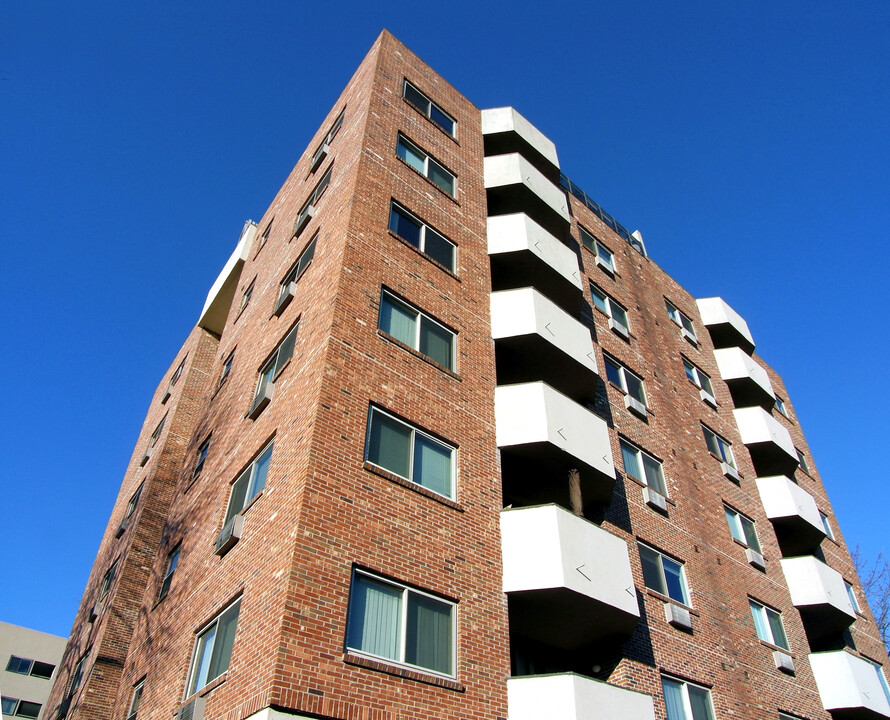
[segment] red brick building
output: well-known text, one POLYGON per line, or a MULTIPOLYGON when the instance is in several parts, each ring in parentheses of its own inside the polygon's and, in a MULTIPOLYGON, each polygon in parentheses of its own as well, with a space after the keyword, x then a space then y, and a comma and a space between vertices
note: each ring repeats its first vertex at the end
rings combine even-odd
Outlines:
POLYGON ((652 262, 638 233, 630 233, 561 174, 555 146, 512 108, 479 110, 386 31, 376 42, 261 219, 245 225, 237 248, 211 290, 197 325, 158 385, 99 551, 47 709, 52 718, 335 718, 344 720, 665 718, 669 720, 890 717, 885 675, 887 658, 782 379, 758 357, 746 322, 719 298, 695 299, 652 262))

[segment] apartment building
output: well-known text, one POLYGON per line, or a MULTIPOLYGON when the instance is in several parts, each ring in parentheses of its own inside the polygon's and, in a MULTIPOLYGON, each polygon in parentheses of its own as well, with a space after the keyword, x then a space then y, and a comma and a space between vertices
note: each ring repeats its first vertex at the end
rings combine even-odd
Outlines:
POLYGON ((3 718, 22 718, 38 720, 48 717, 45 706, 56 675, 56 669, 66 647, 67 639, 54 635, 0 621, 0 662, 4 663, 4 671, 0 677, 0 704, 3 718))
POLYGON ((388 32, 382 32, 261 219, 246 224, 193 329, 156 390, 92 570, 49 704, 53 718, 105 718, 410 720, 414 718, 752 720, 890 717, 886 654, 782 378, 755 352, 754 336, 741 315, 718 297, 694 298, 657 266, 638 232, 630 232, 562 173, 555 145, 513 108, 478 109, 388 32))

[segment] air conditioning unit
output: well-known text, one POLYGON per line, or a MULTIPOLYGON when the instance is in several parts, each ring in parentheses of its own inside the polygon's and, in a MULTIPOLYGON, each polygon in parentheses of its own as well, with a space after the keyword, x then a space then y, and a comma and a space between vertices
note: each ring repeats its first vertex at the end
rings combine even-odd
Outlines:
POLYGON ((721 471, 723 475, 737 482, 739 481, 739 474, 737 469, 731 465, 725 462, 721 462, 721 471))
POLYGON ((148 461, 151 457, 153 450, 152 446, 146 449, 145 453, 140 462, 140 466, 144 466, 148 461))
POLYGON ((662 494, 647 487, 642 488, 643 501, 651 507, 664 513, 668 511, 666 499, 662 494))
POLYGON ((161 404, 165 404, 169 399, 171 396, 171 389, 169 386, 161 399, 161 404))
POLYGON ((604 270, 611 275, 614 275, 615 269, 613 265, 606 260, 597 255, 595 261, 597 266, 601 267, 604 270))
POLYGON ((125 516, 121 521, 115 533, 115 538, 120 538, 124 533, 128 526, 130 518, 125 516))
POLYGON ((202 697, 196 697, 181 707, 176 717, 176 720, 203 720, 206 703, 206 698, 202 697))
POLYGON ((677 628, 688 630, 692 630, 691 616, 689 610, 678 606, 672 603, 665 603, 665 616, 668 623, 677 628))
POLYGON ((700 391, 700 396, 703 401, 715 408, 717 407, 717 403, 716 399, 712 394, 702 388, 700 391))
POLYGON ((217 538, 215 545, 215 554, 222 556, 237 543, 241 536, 243 531, 243 523, 244 519, 242 515, 238 514, 230 519, 222 528, 217 538))
POLYGON ((765 561, 762 554, 748 547, 745 552, 749 564, 761 570, 765 570, 765 561))
POLYGON ((627 409, 643 418, 647 418, 647 412, 646 405, 629 395, 625 395, 625 405, 627 409))
POLYGON ((265 384, 261 393, 255 397, 247 416, 251 419, 256 419, 272 399, 274 392, 274 383, 269 382, 265 384))
POLYGON ((795 672, 794 662, 792 657, 787 653, 780 651, 773 651, 773 657, 775 665, 779 670, 791 674, 795 672))
POLYGON ((612 330, 626 339, 629 339, 629 330, 627 326, 617 321, 610 317, 608 325, 612 330))
POLYGON ((324 143, 316 152, 312 159, 310 167, 310 172, 314 172, 318 169, 330 152, 330 147, 328 143, 324 143))
POLYGON ((294 236, 299 235, 312 218, 316 215, 316 209, 314 205, 310 204, 303 210, 297 219, 294 230, 294 236))
POLYGON ((96 602, 90 609, 88 619, 91 623, 95 621, 101 612, 102 608, 101 602, 96 602))
POLYGON ((297 286, 297 282, 290 282, 287 286, 282 289, 273 313, 277 316, 280 316, 286 307, 288 306, 295 295, 297 286))
POLYGON ((691 343, 697 346, 698 342, 697 338, 695 334, 682 326, 681 331, 682 336, 691 343))

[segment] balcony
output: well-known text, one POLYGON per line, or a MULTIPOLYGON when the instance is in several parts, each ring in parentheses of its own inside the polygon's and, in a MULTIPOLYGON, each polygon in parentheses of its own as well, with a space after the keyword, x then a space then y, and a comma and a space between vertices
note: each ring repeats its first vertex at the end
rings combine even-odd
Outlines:
POLYGON ((524 288, 491 293, 491 320, 492 334, 495 344, 498 386, 540 380, 577 401, 595 400, 597 381, 597 369, 590 331, 535 289, 524 288))
POLYGON ((517 505, 535 505, 554 502, 567 507, 571 506, 569 495, 569 470, 577 469, 580 476, 582 497, 585 502, 605 502, 611 499, 615 476, 607 425, 602 419, 543 382, 495 387, 495 411, 497 443, 501 453, 505 502, 517 505))
POLYGON ((747 325, 746 321, 719 297, 696 299, 703 324, 708 328, 714 345, 718 348, 739 347, 749 354, 753 352, 755 344, 747 325))
POLYGON ((487 240, 492 272, 492 289, 496 291, 533 286, 566 311, 573 315, 580 314, 582 299, 582 281, 576 254, 546 230, 523 213, 488 217, 487 240))
POLYGON ((504 510, 501 514, 503 569, 503 591, 508 594, 511 631, 555 647, 572 650, 607 637, 629 635, 640 617, 626 541, 556 505, 504 510))
POLYGON ((854 720, 873 720, 890 717, 890 701, 886 688, 886 680, 882 679, 880 667, 842 650, 829 652, 813 653, 808 656, 823 707, 835 718, 854 720))
POLYGON ((795 447, 787 429, 760 406, 734 409, 733 413, 743 442, 749 450, 758 476, 771 475, 791 474, 798 465, 799 461, 795 447))
POLYGON ((775 403, 775 396, 767 373, 752 357, 739 347, 716 349, 715 356, 721 377, 727 383, 736 407, 745 407, 757 405, 769 410, 775 403))
POLYGON ((814 498, 805 490, 785 476, 769 476, 756 479, 757 487, 767 516, 773 524, 783 553, 787 556, 805 555, 812 552, 821 542, 825 535, 819 511, 814 498))
POLYGON ((510 678, 507 682, 509 720, 593 720, 623 718, 638 720, 655 720, 652 696, 571 673, 551 675, 542 675, 510 678))
POLYGON ((484 181, 487 194, 489 216, 525 212, 548 231, 560 238, 568 234, 570 219, 567 198, 562 190, 519 153, 484 157, 484 181))
POLYGON ((811 555, 781 559, 781 564, 793 603, 798 609, 805 624, 809 636, 820 637, 827 634, 843 630, 850 626, 857 616, 850 603, 842 575, 811 555))
POLYGON ((223 332, 238 284, 244 263, 248 256, 257 230, 256 224, 248 220, 243 227, 237 246, 227 261, 208 293, 205 303, 198 321, 199 326, 208 330, 218 336, 223 332))
POLYGON ((524 157, 554 183, 559 182, 560 168, 555 145, 535 127, 512 107, 504 107, 482 110, 481 117, 485 156, 491 156, 517 152, 524 157))

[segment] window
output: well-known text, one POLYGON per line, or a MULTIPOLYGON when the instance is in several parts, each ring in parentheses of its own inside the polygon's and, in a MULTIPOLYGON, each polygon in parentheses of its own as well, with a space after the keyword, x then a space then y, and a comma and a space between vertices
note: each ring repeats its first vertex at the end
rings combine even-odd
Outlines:
POLYGON ((266 227, 261 236, 260 243, 260 249, 262 249, 268 241, 274 220, 274 217, 273 220, 270 220, 266 227))
POLYGON ((133 689, 131 700, 127 716, 127 720, 136 720, 140 703, 144 688, 145 680, 143 679, 136 684, 133 689))
POLYGON ((781 613, 754 600, 748 599, 753 618, 757 635, 759 639, 788 651, 789 647, 781 618, 781 613))
POLYGON ((414 246, 437 262, 453 272, 455 268, 455 256, 456 246, 451 241, 396 203, 392 200, 389 222, 389 230, 403 240, 414 246))
POLYGON ((14 715, 18 705, 18 699, 2 696, 2 715, 14 715))
POLYGON ((776 409, 784 416, 790 420, 790 415, 787 407, 784 400, 779 396, 775 394, 775 399, 776 409))
POLYGON ((130 519, 134 513, 139 501, 144 486, 144 482, 140 484, 140 485, 129 501, 122 519, 114 536, 118 538, 124 533, 129 524, 130 519))
POLYGON ((449 195, 454 196, 456 179, 452 173, 399 133, 397 147, 397 155, 410 166, 418 172, 429 179, 434 184, 449 195))
POLYGON ((211 438, 207 437, 201 444, 198 450, 196 464, 193 471, 193 477, 196 477, 202 470, 208 454, 211 438))
POLYGON ((232 485, 230 496, 223 525, 225 526, 230 520, 238 514, 264 489, 273 450, 274 443, 269 443, 239 476, 232 485))
POLYGON ((177 545, 168 555, 166 561, 164 575, 161 586, 158 599, 160 601, 165 597, 169 590, 175 570, 177 565, 180 552, 180 545, 177 545))
POLYGON ((694 325, 691 319, 670 302, 665 300, 668 315, 674 323, 681 327, 683 336, 697 344, 697 337, 694 325))
POLYGON ((11 655, 6 668, 8 672, 25 675, 46 679, 51 678, 55 665, 11 655))
POLYGON ((807 462, 805 454, 799 449, 795 448, 796 453, 798 458, 800 467, 804 472, 808 474, 810 473, 810 469, 807 462))
POLYGON ((145 465, 153 454, 153 450, 163 430, 166 419, 166 415, 165 415, 153 432, 150 438, 148 446, 140 464, 141 466, 145 465))
POLYGON ((255 419, 272 398, 274 390, 274 384, 280 373, 292 357, 297 333, 298 325, 294 325, 281 342, 261 369, 255 393, 248 416, 255 419))
POLYGON ((454 498, 454 461, 455 449, 447 445, 416 428, 376 408, 370 410, 366 455, 368 461, 396 475, 446 497, 454 498))
POLYGON ((256 277, 250 283, 243 291, 240 306, 240 311, 242 311, 246 308, 250 301, 255 287, 256 277))
POLYGON ((632 477, 664 496, 667 496, 666 484, 664 478, 662 463, 654 457, 621 439, 620 444, 625 471, 632 477))
POLYGON ((42 704, 3 696, 2 701, 2 714, 21 718, 36 719, 41 711, 42 704))
POLYGON ((295 222, 294 233, 295 236, 299 235, 311 219, 315 214, 316 205, 320 198, 324 193, 330 182, 333 166, 332 164, 320 180, 302 207, 295 222))
POLYGON ((750 548, 760 554, 763 554, 757 537, 754 524, 752 520, 733 509, 728 506, 724 506, 726 517, 731 535, 734 539, 746 547, 750 548))
POLYGON ((454 333, 427 315, 407 305, 384 290, 381 296, 379 319, 379 328, 397 340, 418 351, 449 370, 453 370, 454 362, 455 337, 454 333))
POLYGON ((857 613, 861 613, 861 609, 855 594, 852 584, 845 580, 844 583, 848 598, 853 609, 857 613))
POLYGON ((596 257, 596 264, 611 274, 615 274, 614 254, 601 242, 591 233, 579 225, 579 234, 582 245, 592 251, 596 257))
POLYGON ((450 676, 454 676, 455 605, 413 589, 356 571, 354 575, 350 599, 346 648, 360 653, 450 676))
POLYGON ((714 720, 710 691, 706 688, 689 682, 662 676, 662 682, 667 715, 667 720, 714 720))
POLYGON ((232 651, 240 606, 240 597, 215 618, 197 636, 190 669, 189 681, 186 687, 186 697, 190 696, 227 671, 232 651))
POLYGON ((591 283, 591 289, 592 299, 595 306, 609 317, 609 327, 618 334, 627 339, 629 336, 629 325, 627 313, 623 306, 622 306, 596 286, 591 283))
POLYGON ((728 442, 708 428, 702 425, 703 432, 708 450, 713 454, 719 458, 729 467, 735 469, 736 467, 731 446, 728 442))
POLYGON ((104 575, 101 583, 98 597, 98 601, 102 601, 107 595, 114 577, 117 561, 115 561, 109 568, 104 575))
POLYGON ((85 653, 78 661, 72 673, 68 693, 68 697, 74 696, 82 682, 86 663, 88 655, 85 653))
POLYGON ((331 128, 322 142, 314 154, 310 166, 310 171, 314 173, 325 159, 329 153, 330 147, 334 137, 337 133, 342 125, 345 111, 341 111, 335 120, 331 128))
POLYGON ((180 377, 183 371, 185 362, 185 357, 178 366, 171 377, 167 388, 161 400, 162 404, 166 403, 172 393, 172 389, 180 377))
POLYGON ((835 538, 832 527, 826 514, 820 511, 820 517, 823 528, 826 535, 829 539, 834 540, 835 538))
POLYGON ((409 82, 405 80, 403 88, 403 96, 407 101, 418 109, 438 126, 452 137, 455 135, 456 121, 452 118, 409 82))
POLYGON ((642 415, 646 415, 646 399, 642 379, 609 356, 605 356, 606 374, 608 380, 620 388, 626 395, 626 403, 627 407, 642 415))
POLYGON ((673 600, 686 606, 690 606, 683 565, 675 560, 643 544, 639 544, 639 548, 645 585, 649 588, 673 600))
POLYGON ((873 668, 878 677, 879 682, 881 686, 887 702, 890 703, 890 687, 883 672, 882 667, 877 663, 867 658, 861 658, 869 663, 873 668))
POLYGON ((295 263, 281 282, 279 293, 274 310, 275 314, 280 314, 293 298, 295 294, 297 283, 313 259, 318 236, 318 230, 303 250, 295 263))
POLYGON ((225 383, 230 374, 234 359, 235 351, 233 350, 223 362, 222 369, 218 383, 217 390, 225 383))
POLYGON ((697 387, 700 389, 702 399, 716 407, 716 402, 714 390, 709 376, 685 358, 683 358, 683 362, 687 378, 697 387))

